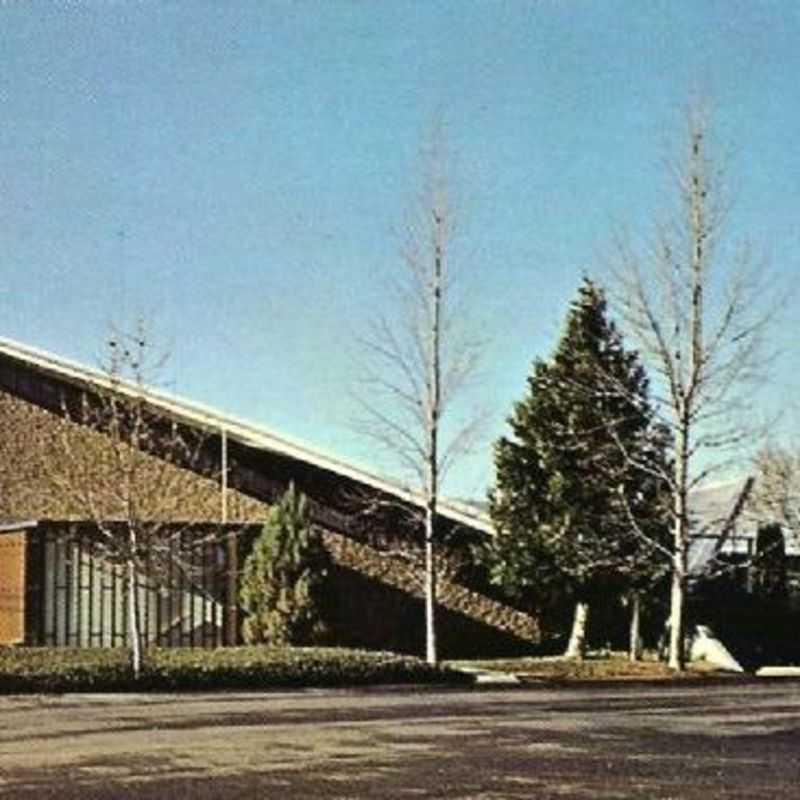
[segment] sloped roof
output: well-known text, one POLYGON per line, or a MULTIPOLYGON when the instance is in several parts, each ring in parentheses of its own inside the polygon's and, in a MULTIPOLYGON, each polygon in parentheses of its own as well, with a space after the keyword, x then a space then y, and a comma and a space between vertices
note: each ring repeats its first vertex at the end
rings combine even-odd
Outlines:
MULTIPOLYGON (((213 432, 224 432, 228 439, 255 449, 274 453, 324 470, 356 483, 382 492, 414 505, 421 505, 422 501, 419 494, 397 483, 350 464, 262 427, 161 390, 147 387, 146 400, 156 410, 169 418, 190 426, 213 432)), ((117 391, 130 396, 141 396, 141 387, 127 380, 112 381, 100 371, 42 350, 0 337, 0 353, 33 369, 75 386, 90 388, 94 386, 117 391)), ((438 507, 439 515, 455 522, 491 534, 492 527, 487 515, 476 508, 465 503, 440 500, 438 507)))

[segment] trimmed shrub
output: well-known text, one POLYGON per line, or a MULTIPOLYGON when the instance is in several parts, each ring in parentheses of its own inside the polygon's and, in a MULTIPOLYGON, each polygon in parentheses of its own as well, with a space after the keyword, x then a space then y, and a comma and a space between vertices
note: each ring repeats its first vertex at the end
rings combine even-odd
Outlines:
POLYGON ((86 691, 121 691, 131 687, 133 677, 128 651, 122 648, 114 649, 83 650, 67 648, 0 648, 0 693, 59 692, 86 691))
POLYGON ((0 694, 29 693, 243 689, 265 689, 287 687, 334 687, 415 683, 464 683, 470 681, 463 674, 443 667, 432 667, 417 658, 389 653, 329 648, 303 648, 251 646, 203 650, 177 649, 152 649, 145 654, 141 678, 134 680, 124 649, 0 648, 0 694))

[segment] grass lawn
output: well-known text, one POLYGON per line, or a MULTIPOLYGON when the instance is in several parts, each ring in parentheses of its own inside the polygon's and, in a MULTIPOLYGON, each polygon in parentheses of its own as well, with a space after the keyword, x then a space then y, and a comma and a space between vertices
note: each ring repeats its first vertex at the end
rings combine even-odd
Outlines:
POLYGON ((738 674, 725 672, 710 663, 701 661, 688 664, 686 672, 677 674, 670 670, 665 663, 657 660, 654 654, 648 654, 642 661, 630 662, 626 653, 607 653, 591 653, 582 661, 569 660, 561 657, 524 657, 520 658, 460 661, 446 662, 451 667, 468 667, 492 671, 513 673, 522 679, 551 681, 555 683, 562 682, 592 680, 666 680, 738 674))

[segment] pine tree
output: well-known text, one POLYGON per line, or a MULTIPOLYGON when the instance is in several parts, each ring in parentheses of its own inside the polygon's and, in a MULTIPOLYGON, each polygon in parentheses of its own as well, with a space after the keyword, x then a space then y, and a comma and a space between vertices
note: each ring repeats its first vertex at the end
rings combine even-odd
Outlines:
POLYGON ((495 443, 496 486, 490 494, 490 511, 497 533, 483 554, 494 580, 514 594, 531 594, 545 605, 547 596, 569 595, 577 602, 569 655, 582 656, 590 600, 600 592, 626 593, 651 580, 663 567, 663 558, 655 552, 665 517, 659 505, 664 492, 657 467, 664 462, 666 434, 655 425, 648 397, 648 380, 635 352, 627 351, 614 324, 607 319, 604 293, 586 278, 568 314, 565 329, 551 360, 535 360, 525 398, 516 404, 509 420, 512 434, 495 443))
POLYGON ((252 551, 245 561, 240 590, 240 602, 247 615, 243 625, 243 634, 246 642, 279 645, 317 644, 324 640, 326 629, 321 617, 321 597, 325 579, 330 569, 330 558, 319 533, 311 523, 306 499, 292 484, 277 504, 270 510, 262 532, 254 543, 252 551))

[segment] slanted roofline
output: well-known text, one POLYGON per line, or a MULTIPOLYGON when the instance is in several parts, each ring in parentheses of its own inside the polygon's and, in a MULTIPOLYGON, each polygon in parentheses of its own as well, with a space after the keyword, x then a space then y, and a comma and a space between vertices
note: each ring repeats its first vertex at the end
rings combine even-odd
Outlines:
MULTIPOLYGON (((271 452, 302 462, 395 497, 412 505, 422 506, 421 495, 393 481, 381 477, 312 448, 231 415, 224 414, 202 404, 190 401, 159 389, 145 387, 145 399, 152 407, 171 419, 212 433, 223 433, 230 439, 252 448, 271 452)), ((140 397, 143 389, 129 380, 121 379, 112 381, 100 371, 40 349, 0 337, 0 354, 79 388, 101 387, 133 397, 140 397)), ((468 505, 451 501, 439 501, 438 514, 455 522, 488 533, 493 531, 488 517, 468 505)))

